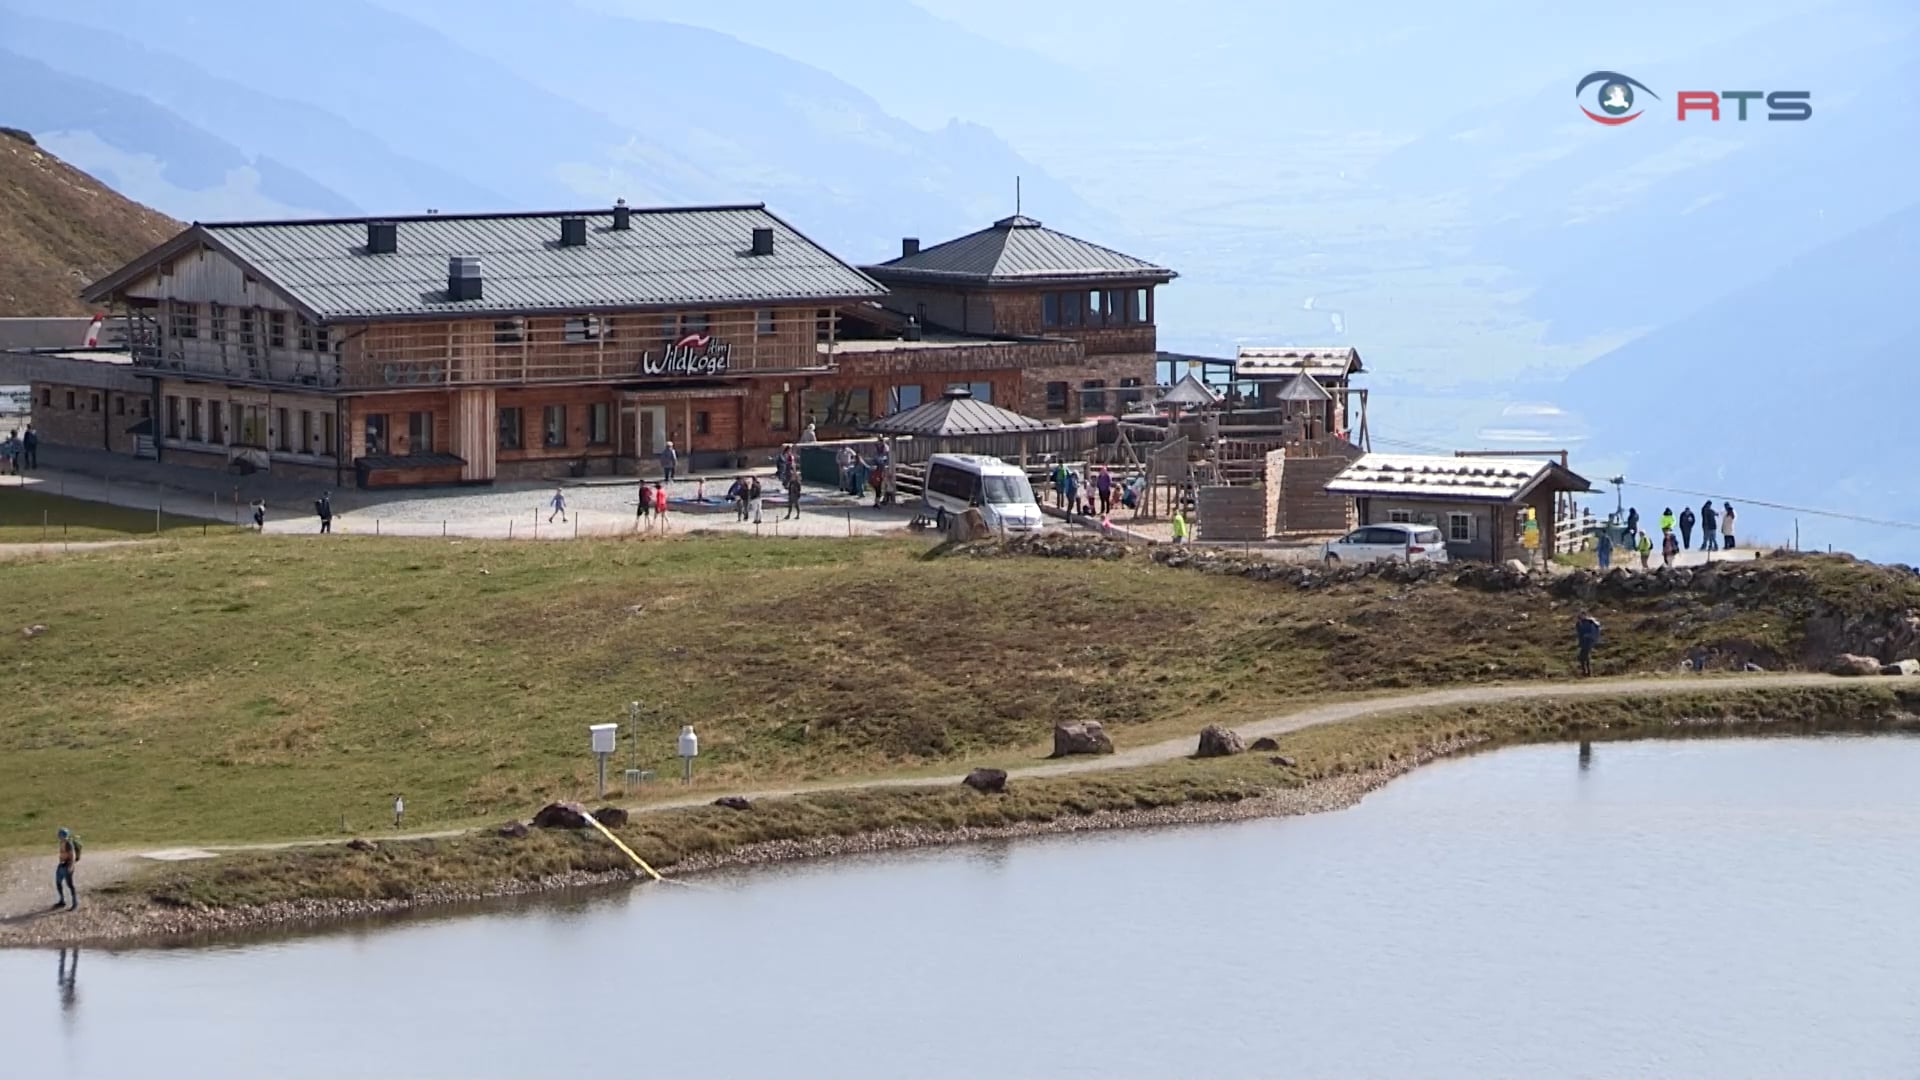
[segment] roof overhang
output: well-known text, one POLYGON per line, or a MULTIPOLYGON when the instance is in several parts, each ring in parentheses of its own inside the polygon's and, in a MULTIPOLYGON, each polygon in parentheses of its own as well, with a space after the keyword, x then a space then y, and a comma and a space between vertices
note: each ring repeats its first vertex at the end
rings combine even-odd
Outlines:
POLYGON ((986 275, 948 271, 895 268, 883 264, 858 268, 882 284, 936 284, 998 290, 1085 286, 1093 284, 1131 284, 1143 286, 1169 283, 1179 275, 1174 271, 1162 269, 1151 271, 1131 270, 1022 275, 986 275))

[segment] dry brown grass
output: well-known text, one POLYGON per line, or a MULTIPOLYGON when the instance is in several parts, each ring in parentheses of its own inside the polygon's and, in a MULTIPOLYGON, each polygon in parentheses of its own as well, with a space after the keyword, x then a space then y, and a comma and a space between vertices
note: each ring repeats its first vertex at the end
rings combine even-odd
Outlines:
POLYGON ((49 152, 9 134, 0 134, 0 227, 0 316, 89 315, 90 309, 77 296, 86 284, 106 275, 181 230, 181 223, 121 196, 96 179, 64 163, 49 152))

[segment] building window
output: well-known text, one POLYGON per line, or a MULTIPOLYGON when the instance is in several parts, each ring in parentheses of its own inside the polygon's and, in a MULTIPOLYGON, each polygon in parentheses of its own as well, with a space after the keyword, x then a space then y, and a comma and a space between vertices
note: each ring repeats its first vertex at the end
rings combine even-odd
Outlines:
POLYGON ((90 394, 90 411, 93 413, 100 413, 102 408, 102 401, 100 393, 94 392, 90 394))
POLYGON ((144 419, 151 418, 151 403, 149 399, 141 398, 139 404, 139 416, 144 419))
POLYGON ((244 348, 250 351, 256 346, 256 315, 253 309, 247 308, 241 310, 239 318, 239 344, 244 348))
POLYGON ((1388 511, 1388 523, 1413 523, 1414 520, 1411 511, 1397 509, 1388 511))
POLYGON ((124 396, 116 395, 114 399, 115 405, 115 415, 124 417, 127 413, 126 400, 124 396))
POLYGON ((769 429, 773 431, 785 431, 788 427, 787 405, 788 395, 784 392, 774 392, 769 395, 769 429))
POLYGON ((568 342, 581 342, 596 341, 600 339, 602 330, 601 320, 596 316, 568 317, 564 322, 564 340, 568 342))
POLYGON ((1123 320, 1130 324, 1142 324, 1146 323, 1145 312, 1145 303, 1146 289, 1141 288, 1125 290, 1119 294, 1123 303, 1123 320))
POLYGON ((1048 412, 1063 413, 1069 409, 1070 383, 1063 381, 1050 381, 1045 384, 1045 407, 1048 412))
POLYGON ((174 302, 170 310, 171 336, 180 339, 194 339, 198 338, 197 306, 193 304, 174 302))
POLYGON ((992 382, 980 381, 967 384, 972 398, 983 403, 992 403, 992 382))
POLYGON ((519 316, 508 319, 496 320, 494 324, 494 344, 515 344, 525 341, 525 320, 519 316))
POLYGON ((809 421, 823 427, 835 428, 855 427, 871 419, 871 392, 867 387, 811 390, 806 392, 805 405, 809 421))
POLYGON ((76 402, 76 392, 68 389, 65 393, 65 408, 70 411, 77 409, 76 402))
POLYGON ((1124 409, 1141 401, 1143 394, 1141 379, 1133 377, 1119 379, 1119 390, 1116 395, 1117 407, 1124 409))
POLYGON ((1081 385, 1081 404, 1083 409, 1093 411, 1105 411, 1107 406, 1106 401, 1106 384, 1104 380, 1084 380, 1081 385))
POLYGON ((303 409, 300 413, 300 424, 298 452, 307 453, 320 453, 319 447, 315 444, 317 437, 314 430, 314 423, 313 418, 315 414, 303 409))
POLYGON ((275 349, 284 349, 286 345, 286 317, 284 312, 274 311, 268 313, 268 337, 269 347, 275 349))
POLYGON ((679 336, 678 330, 679 324, 678 316, 673 314, 662 315, 660 327, 660 336, 662 341, 671 343, 677 340, 679 336))
POLYGON ((706 335, 709 331, 710 323, 709 315, 703 313, 683 315, 681 322, 681 337, 696 334, 706 335))
POLYGON ((1047 293, 1042 296, 1042 327, 1055 327, 1060 325, 1061 315, 1060 295, 1056 293, 1047 293))
POLYGON ((300 323, 300 349, 304 351, 323 352, 329 351, 328 332, 326 328, 303 318, 300 323))
POLYGON ((707 435, 711 433, 711 414, 707 411, 696 411, 694 418, 694 434, 699 435, 707 435))
POLYGON ((206 441, 212 444, 223 444, 225 440, 225 402, 217 400, 207 400, 207 409, 206 441))
POLYGON ((889 390, 889 413, 898 412, 919 406, 923 402, 922 388, 919 384, 896 385, 889 390))
POLYGON ((210 339, 215 342, 224 342, 226 338, 226 316, 224 306, 216 302, 209 304, 210 321, 210 339))
POLYGON ((43 387, 40 394, 40 403, 42 407, 51 408, 51 389, 43 387))
POLYGON ((371 412, 364 417, 364 454, 369 456, 387 453, 387 415, 371 412))
POLYGON ((427 411, 414 411, 409 413, 408 422, 408 453, 418 455, 433 452, 434 413, 427 411))
POLYGON ((566 407, 562 405, 549 405, 544 408, 543 423, 543 446, 551 448, 567 446, 566 419, 566 407))
POLYGON ((173 438, 180 438, 182 433, 182 409, 181 398, 177 396, 167 396, 166 401, 167 425, 166 436, 173 438))
POLYGON ((1450 542, 1471 542, 1474 538, 1474 519, 1472 513, 1452 512, 1448 514, 1448 536, 1450 542))
POLYGON ((267 415, 264 406, 236 404, 231 408, 239 430, 239 436, 233 440, 234 445, 241 445, 263 449, 268 447, 268 430, 267 415))
POLYGON ((605 445, 611 442, 610 425, 610 407, 606 402, 590 404, 588 419, 588 441, 590 445, 605 445))
POLYGON ((497 436, 498 450, 520 450, 523 444, 523 417, 520 407, 498 409, 497 436))
POLYGON ((337 449, 335 425, 336 419, 334 413, 320 413, 322 420, 322 439, 323 453, 329 456, 337 454, 337 449))
POLYGON ((291 442, 292 434, 289 409, 283 407, 276 410, 275 448, 282 452, 289 452, 292 448, 291 442))
POLYGON ((776 333, 775 312, 771 309, 758 309, 755 313, 755 332, 759 335, 772 335, 776 333))

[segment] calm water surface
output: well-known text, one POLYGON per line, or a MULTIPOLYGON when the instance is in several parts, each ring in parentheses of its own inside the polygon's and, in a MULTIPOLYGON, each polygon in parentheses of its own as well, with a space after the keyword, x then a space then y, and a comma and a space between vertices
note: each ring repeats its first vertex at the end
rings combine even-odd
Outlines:
POLYGON ((1572 747, 1525 748, 1436 765, 1398 781, 1350 811, 1314 817, 900 854, 710 878, 702 888, 651 887, 275 942, 173 951, 0 952, 0 1075, 11 1077, 408 1077, 1715 1076, 1735 1077, 1920 1076, 1920 741, 1866 738, 1600 745, 1583 771, 1572 747))

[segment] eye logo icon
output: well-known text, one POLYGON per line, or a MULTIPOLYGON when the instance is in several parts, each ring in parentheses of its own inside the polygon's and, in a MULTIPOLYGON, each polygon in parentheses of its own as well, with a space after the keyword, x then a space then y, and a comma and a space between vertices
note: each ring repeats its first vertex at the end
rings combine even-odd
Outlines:
POLYGON ((1590 87, 1597 87, 1593 98, 1598 112, 1582 103, 1581 110, 1590 120, 1607 125, 1621 125, 1636 118, 1643 112, 1636 103, 1636 90, 1658 100, 1658 95, 1630 76, 1610 71, 1596 71, 1582 78, 1576 88, 1576 101, 1580 100, 1587 94, 1590 87))

